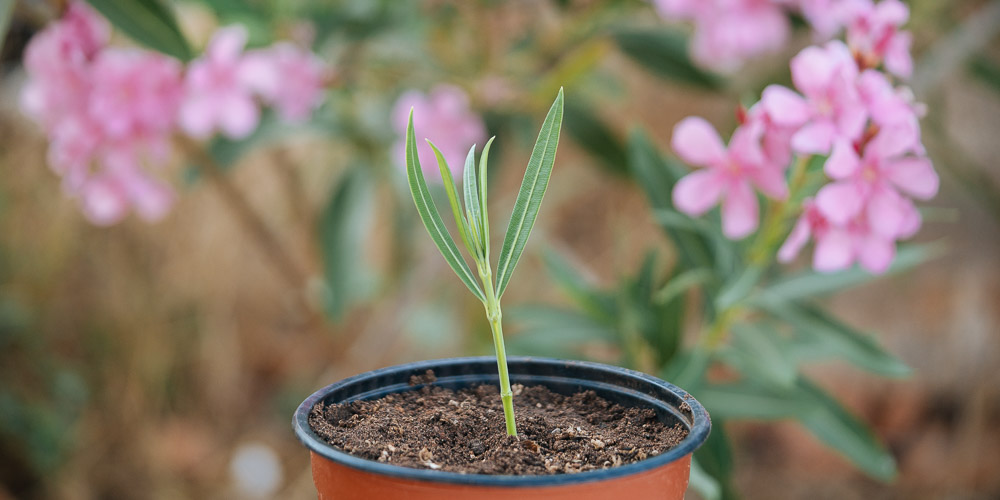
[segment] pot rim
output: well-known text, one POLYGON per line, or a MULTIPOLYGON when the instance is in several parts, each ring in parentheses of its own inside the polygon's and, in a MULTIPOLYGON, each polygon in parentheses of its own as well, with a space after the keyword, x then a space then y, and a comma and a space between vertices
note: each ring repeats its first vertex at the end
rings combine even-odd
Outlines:
POLYGON ((690 406, 692 422, 687 436, 678 444, 664 453, 633 463, 607 469, 568 474, 540 475, 503 475, 465 474, 454 472, 411 468, 360 458, 341 451, 328 444, 313 431, 308 422, 308 415, 313 406, 331 392, 362 380, 398 372, 421 372, 446 365, 479 364, 487 361, 495 363, 495 356, 477 356, 429 360, 392 366, 366 372, 340 380, 315 392, 299 405, 293 417, 293 427, 300 442, 313 452, 336 463, 374 474, 425 482, 503 487, 520 486, 536 487, 565 485, 614 479, 656 469, 688 456, 704 443, 711 430, 710 416, 702 405, 692 396, 681 388, 653 376, 633 370, 600 363, 541 357, 523 356, 507 357, 510 363, 561 364, 572 363, 576 366, 635 378, 668 390, 690 406))

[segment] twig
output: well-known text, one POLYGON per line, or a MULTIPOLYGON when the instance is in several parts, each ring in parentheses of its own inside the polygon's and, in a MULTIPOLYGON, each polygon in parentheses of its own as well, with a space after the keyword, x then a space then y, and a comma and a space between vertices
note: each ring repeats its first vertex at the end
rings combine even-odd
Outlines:
POLYGON ((198 144, 186 137, 181 137, 179 141, 183 149, 193 158, 207 178, 236 216, 243 228, 255 241, 276 272, 293 288, 300 289, 305 285, 305 277, 273 232, 252 208, 243 195, 224 174, 220 165, 198 144))

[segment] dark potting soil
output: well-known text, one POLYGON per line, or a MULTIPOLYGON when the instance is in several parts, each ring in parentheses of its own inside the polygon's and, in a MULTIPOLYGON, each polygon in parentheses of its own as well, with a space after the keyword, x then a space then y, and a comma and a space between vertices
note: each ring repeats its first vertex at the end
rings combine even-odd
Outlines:
MULTIPOLYGON (((652 409, 630 408, 606 401, 589 390, 565 397, 541 386, 526 387, 514 384, 513 389, 518 438, 510 437, 506 433, 498 386, 483 385, 457 391, 428 384, 416 390, 389 395, 377 400, 327 405, 321 401, 310 411, 309 424, 318 435, 334 447, 358 457, 407 467, 477 474, 536 475, 571 473, 608 468, 635 462, 663 453, 679 443, 688 433, 680 423, 670 427, 659 421, 652 409)), ((433 372, 412 380, 413 385, 434 382, 433 372)))

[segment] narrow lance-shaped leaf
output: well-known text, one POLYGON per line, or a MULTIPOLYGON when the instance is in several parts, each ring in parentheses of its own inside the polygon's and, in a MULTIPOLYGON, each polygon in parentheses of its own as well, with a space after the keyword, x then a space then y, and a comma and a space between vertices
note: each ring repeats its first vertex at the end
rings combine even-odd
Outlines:
POLYGON ((470 149, 465 162, 463 176, 463 189, 465 202, 467 222, 473 239, 476 243, 479 251, 476 255, 483 256, 482 250, 481 207, 477 192, 478 188, 476 177, 474 152, 475 146, 470 149))
POLYGON ((463 258, 451 236, 448 232, 434 204, 424 178, 418 156, 416 142, 413 127, 413 112, 411 108, 407 130, 406 149, 406 164, 408 184, 420 218, 435 244, 449 265, 480 301, 485 301, 485 295, 479 285, 474 278, 469 266, 463 258))
POLYGON ((544 121, 532 152, 506 233, 499 257, 497 279, 497 297, 502 296, 523 250, 538 213, 539 207, 546 190, 553 166, 559 139, 563 113, 564 90, 560 89, 558 96, 552 105, 544 121))
POLYGON ((460 236, 468 251, 474 258, 478 258, 478 247, 470 237, 470 230, 466 221, 463 215, 462 208, 457 196, 457 190, 447 162, 437 147, 429 140, 427 140, 436 157, 445 190, 460 236))
POLYGON ((184 61, 190 60, 193 55, 191 49, 179 28, 172 11, 159 0, 88 0, 90 4, 114 25, 131 38, 151 48, 184 61))
POLYGON ((480 225, 481 233, 481 240, 485 257, 484 262, 489 262, 490 238, 490 230, 488 214, 487 195, 487 177, 488 173, 487 168, 490 149, 492 143, 495 138, 495 135, 487 141, 480 159, 479 178, 479 198, 481 209, 481 221, 480 225))

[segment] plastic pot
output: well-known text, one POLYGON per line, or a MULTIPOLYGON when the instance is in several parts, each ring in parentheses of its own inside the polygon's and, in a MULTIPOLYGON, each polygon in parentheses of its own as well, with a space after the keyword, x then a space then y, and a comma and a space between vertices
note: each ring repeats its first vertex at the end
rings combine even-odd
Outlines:
POLYGON ((363 399, 376 399, 385 395, 420 388, 407 385, 411 377, 432 369, 438 379, 434 385, 457 389, 480 384, 498 384, 496 360, 490 356, 426 361, 389 367, 348 378, 317 391, 300 405, 294 415, 293 426, 299 439, 310 450, 313 479, 321 500, 383 499, 435 500, 465 498, 484 500, 515 498, 519 500, 547 499, 640 499, 681 500, 687 487, 692 453, 708 438, 711 425, 708 413, 693 397, 678 387, 643 373, 598 363, 527 357, 507 358, 512 382, 527 385, 542 385, 557 393, 570 394, 584 390, 592 390, 609 401, 632 407, 648 407, 654 409, 661 420, 669 424, 679 423, 689 430, 688 436, 677 446, 659 455, 634 463, 608 469, 570 474, 525 476, 462 474, 451 472, 408 468, 359 458, 335 449, 316 435, 308 424, 308 413, 317 402, 340 403, 363 399))

